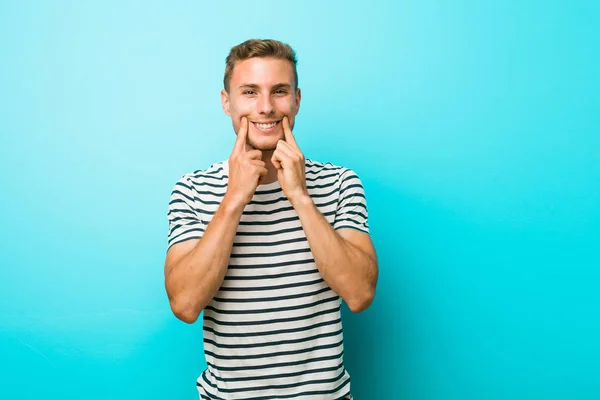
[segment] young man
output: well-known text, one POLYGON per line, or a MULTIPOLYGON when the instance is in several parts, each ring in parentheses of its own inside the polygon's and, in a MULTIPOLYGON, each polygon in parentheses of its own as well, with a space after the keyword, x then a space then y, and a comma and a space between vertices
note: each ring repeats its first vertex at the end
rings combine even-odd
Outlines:
POLYGON ((232 48, 226 60, 222 106, 232 121, 237 137, 230 157, 205 169, 183 175, 173 188, 168 215, 169 224, 168 249, 165 265, 165 284, 173 313, 186 323, 194 323, 203 310, 204 349, 208 367, 196 381, 201 399, 351 399, 349 375, 343 364, 343 338, 340 308, 342 298, 353 312, 361 312, 373 301, 378 274, 377 258, 369 234, 366 202, 360 178, 350 169, 305 159, 292 133, 301 98, 297 77, 295 52, 287 45, 273 40, 250 40, 232 48))

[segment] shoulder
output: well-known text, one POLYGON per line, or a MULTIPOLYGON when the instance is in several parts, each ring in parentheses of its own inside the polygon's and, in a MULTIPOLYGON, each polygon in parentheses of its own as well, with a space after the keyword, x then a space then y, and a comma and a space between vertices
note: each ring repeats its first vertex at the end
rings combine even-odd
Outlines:
POLYGON ((310 176, 318 178, 333 178, 337 181, 341 181, 349 179, 359 179, 358 176, 354 170, 348 167, 327 162, 322 162, 307 158, 305 163, 306 167, 307 179, 310 173, 310 176))
POLYGON ((228 177, 228 163, 226 159, 225 161, 221 161, 211 164, 209 167, 185 174, 184 176, 189 178, 191 180, 206 180, 223 179, 228 177))
POLYGON ((205 168, 185 173, 179 177, 175 184, 174 189, 181 187, 191 190, 200 191, 202 186, 220 186, 219 183, 225 183, 225 181, 228 177, 228 165, 227 160, 216 162, 205 168))

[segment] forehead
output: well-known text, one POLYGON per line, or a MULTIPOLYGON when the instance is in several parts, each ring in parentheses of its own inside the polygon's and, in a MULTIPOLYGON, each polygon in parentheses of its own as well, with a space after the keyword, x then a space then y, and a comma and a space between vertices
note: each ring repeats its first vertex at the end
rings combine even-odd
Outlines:
POLYGON ((232 70, 231 83, 231 87, 237 87, 243 84, 252 84, 262 86, 270 86, 282 83, 287 83, 294 86, 294 75, 292 63, 284 59, 264 58, 254 57, 238 62, 232 70))

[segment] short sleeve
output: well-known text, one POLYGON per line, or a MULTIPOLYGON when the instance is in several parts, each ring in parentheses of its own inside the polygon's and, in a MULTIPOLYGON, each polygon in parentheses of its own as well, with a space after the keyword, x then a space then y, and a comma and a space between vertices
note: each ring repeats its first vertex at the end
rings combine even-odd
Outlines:
POLYGON ((198 194, 187 177, 183 175, 175 185, 172 190, 168 208, 168 212, 167 217, 169 225, 168 236, 168 246, 167 250, 175 244, 183 242, 192 239, 201 239, 206 229, 205 223, 201 219, 196 206, 196 201, 198 194))
POLYGON ((361 180, 355 172, 349 169, 345 169, 340 176, 341 183, 340 184, 339 199, 333 229, 350 228, 355 229, 369 234, 368 215, 366 199, 361 180))

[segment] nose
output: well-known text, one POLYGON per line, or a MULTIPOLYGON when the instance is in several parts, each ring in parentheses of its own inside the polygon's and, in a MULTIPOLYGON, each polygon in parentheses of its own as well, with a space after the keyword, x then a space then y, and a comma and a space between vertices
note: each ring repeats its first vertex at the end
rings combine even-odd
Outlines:
POLYGON ((273 113, 274 112, 274 108, 271 97, 269 96, 260 96, 257 104, 258 110, 257 110, 260 114, 264 114, 268 115, 273 113))

